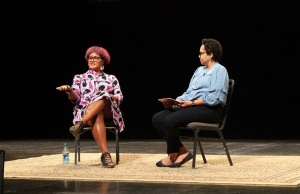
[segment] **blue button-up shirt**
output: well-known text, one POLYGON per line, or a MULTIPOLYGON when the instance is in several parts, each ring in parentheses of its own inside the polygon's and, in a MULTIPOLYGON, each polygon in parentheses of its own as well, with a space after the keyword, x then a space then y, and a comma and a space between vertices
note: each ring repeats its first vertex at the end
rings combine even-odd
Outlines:
POLYGON ((178 100, 191 100, 202 99, 205 105, 212 106, 220 104, 223 106, 226 105, 226 100, 228 92, 229 84, 229 77, 226 68, 219 63, 215 63, 208 72, 206 66, 201 66, 197 68, 192 77, 188 88, 182 95, 175 98, 178 100))

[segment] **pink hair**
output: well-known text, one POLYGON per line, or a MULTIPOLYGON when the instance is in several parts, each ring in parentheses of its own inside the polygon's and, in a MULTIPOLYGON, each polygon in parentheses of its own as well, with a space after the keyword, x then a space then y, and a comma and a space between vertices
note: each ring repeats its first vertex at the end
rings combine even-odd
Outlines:
POLYGON ((110 60, 110 56, 106 49, 105 49, 102 47, 97 46, 93 46, 89 48, 88 48, 85 55, 85 59, 88 60, 89 55, 93 52, 97 53, 103 60, 104 58, 104 63, 105 65, 109 64, 111 59, 110 60))

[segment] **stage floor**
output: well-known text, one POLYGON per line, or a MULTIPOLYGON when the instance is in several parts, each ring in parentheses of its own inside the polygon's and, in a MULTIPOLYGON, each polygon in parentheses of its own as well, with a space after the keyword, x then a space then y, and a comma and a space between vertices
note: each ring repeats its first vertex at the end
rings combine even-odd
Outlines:
MULTIPOLYGON (((109 181, 65 180, 50 180, 10 178, 5 178, 3 186, 4 193, 93 193, 120 193, 124 194, 133 193, 222 193, 300 193, 300 185, 290 187, 282 186, 250 186, 218 184, 203 184, 169 183, 159 183, 158 179, 156 183, 117 181, 119 180, 109 181)), ((231 155, 268 156, 300 156, 300 140, 226 140, 229 151, 231 155)), ((0 150, 5 150, 5 161, 10 161, 18 159, 23 159, 48 155, 57 154, 61 152, 63 143, 68 141, 71 152, 74 152, 74 139, 67 139, 65 140, 60 139, 56 140, 0 140, 0 150)), ((122 153, 165 154, 166 146, 162 140, 128 140, 120 139, 120 164, 122 161, 122 153)), ((206 155, 224 155, 224 162, 228 162, 224 151, 220 142, 213 141, 209 139, 203 142, 203 148, 206 155)), ((81 153, 99 153, 99 149, 93 139, 83 139, 81 145, 81 153)), ((110 152, 115 154, 115 143, 113 139, 109 139, 108 143, 110 152)), ((183 139, 184 145, 190 150, 192 150, 193 144, 191 140, 183 139)), ((198 152, 196 160, 202 160, 201 156, 198 152)), ((70 162, 73 163, 73 158, 70 158, 70 162)))

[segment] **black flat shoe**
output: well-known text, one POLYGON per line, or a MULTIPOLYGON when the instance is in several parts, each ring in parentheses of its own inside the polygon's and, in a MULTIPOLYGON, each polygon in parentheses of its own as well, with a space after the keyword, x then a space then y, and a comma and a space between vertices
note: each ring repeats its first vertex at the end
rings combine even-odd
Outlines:
POLYGON ((171 165, 166 165, 162 163, 162 160, 161 160, 157 162, 156 165, 158 167, 171 167, 172 163, 171 165))
POLYGON ((171 165, 169 166, 171 167, 175 167, 173 168, 178 167, 179 167, 193 158, 193 155, 189 152, 187 156, 180 162, 176 163, 174 163, 171 165))

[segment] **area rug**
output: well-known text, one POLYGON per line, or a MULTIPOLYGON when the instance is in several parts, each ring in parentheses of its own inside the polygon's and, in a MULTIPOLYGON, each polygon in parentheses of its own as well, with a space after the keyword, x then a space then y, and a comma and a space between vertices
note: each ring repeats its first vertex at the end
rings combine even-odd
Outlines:
MULTIPOLYGON (((206 155, 207 163, 203 163, 201 156, 197 156, 196 169, 192 169, 192 160, 186 163, 179 168, 159 168, 155 166, 155 163, 166 156, 162 154, 121 154, 119 163, 114 169, 103 168, 100 163, 99 154, 91 153, 81 153, 81 161, 76 165, 71 161, 69 165, 62 165, 62 157, 60 154, 9 161, 5 162, 4 167, 4 178, 49 179, 76 180, 119 181, 142 182, 183 183, 206 184, 231 185, 247 185, 280 186, 299 186, 300 182, 300 156, 264 156, 232 155, 233 166, 229 165, 226 155, 206 155)), ((74 154, 70 154, 70 159, 74 158, 74 154)), ((116 156, 112 154, 113 160, 116 156)))

